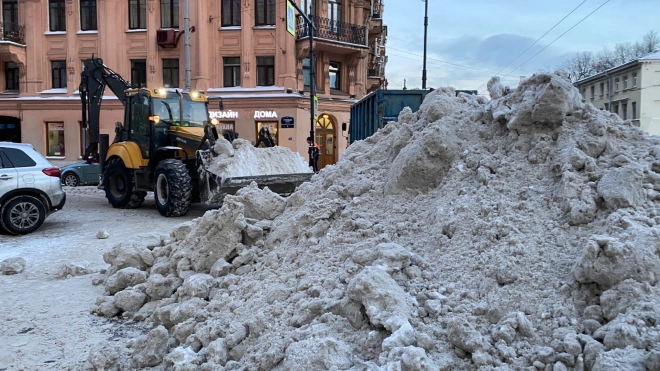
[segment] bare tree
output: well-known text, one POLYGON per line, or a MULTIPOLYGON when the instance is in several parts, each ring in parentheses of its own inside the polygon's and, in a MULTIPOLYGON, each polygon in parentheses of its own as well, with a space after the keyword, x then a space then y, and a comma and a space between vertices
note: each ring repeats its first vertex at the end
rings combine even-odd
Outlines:
POLYGON ((616 44, 612 50, 606 47, 598 53, 586 52, 578 52, 570 58, 559 65, 558 69, 567 73, 571 81, 577 81, 629 62, 643 55, 656 50, 660 47, 660 38, 657 32, 652 30, 643 36, 642 42, 616 44))
POLYGON ((645 52, 649 53, 657 50, 660 46, 660 37, 659 37, 657 32, 653 30, 652 30, 645 34, 642 40, 642 44, 644 48, 645 52))

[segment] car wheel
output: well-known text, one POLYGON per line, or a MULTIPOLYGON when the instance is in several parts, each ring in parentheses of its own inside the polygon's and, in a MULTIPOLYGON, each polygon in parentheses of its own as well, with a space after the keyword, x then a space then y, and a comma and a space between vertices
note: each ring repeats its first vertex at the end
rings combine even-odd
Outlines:
POLYGON ((174 159, 167 159, 160 162, 156 168, 154 178, 154 196, 158 210, 162 215, 167 217, 174 216, 184 216, 188 211, 192 197, 192 190, 191 177, 185 164, 178 160, 174 159))
POLYGON ((141 191, 134 191, 134 180, 132 171, 126 168, 121 159, 112 159, 107 165, 104 172, 103 181, 103 185, 108 201, 113 207, 125 209, 138 208, 143 202, 147 192, 141 191))
POLYGON ((45 208, 42 202, 37 198, 30 196, 18 196, 8 201, 3 207, 1 211, 2 225, 7 231, 13 234, 28 234, 38 229, 44 222, 46 214, 45 208))
POLYGON ((80 181, 77 175, 73 173, 68 173, 64 175, 63 180, 64 185, 72 187, 77 187, 80 183, 80 181))

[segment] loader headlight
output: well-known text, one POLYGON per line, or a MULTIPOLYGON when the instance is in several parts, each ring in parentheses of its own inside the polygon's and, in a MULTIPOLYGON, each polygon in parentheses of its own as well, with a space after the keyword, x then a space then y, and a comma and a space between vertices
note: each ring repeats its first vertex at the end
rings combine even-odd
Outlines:
POLYGON ((200 93, 196 91, 193 91, 191 94, 192 97, 194 98, 198 98, 200 97, 200 93))
POLYGON ((214 125, 218 125, 219 123, 218 119, 216 118, 214 118, 210 120, 211 124, 214 125))
POLYGON ((152 116, 149 116, 149 120, 152 121, 157 124, 160 120, 160 116, 156 115, 152 116))

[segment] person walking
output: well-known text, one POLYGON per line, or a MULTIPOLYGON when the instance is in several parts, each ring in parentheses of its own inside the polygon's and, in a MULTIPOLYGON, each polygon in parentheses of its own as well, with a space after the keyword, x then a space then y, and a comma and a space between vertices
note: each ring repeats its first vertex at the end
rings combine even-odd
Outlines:
POLYGON ((319 145, 315 142, 314 141, 312 145, 312 141, 310 137, 307 137, 308 149, 309 147, 308 152, 310 156, 309 165, 309 166, 313 168, 314 173, 318 174, 319 171, 318 166, 318 160, 319 156, 321 153, 321 149, 319 145))

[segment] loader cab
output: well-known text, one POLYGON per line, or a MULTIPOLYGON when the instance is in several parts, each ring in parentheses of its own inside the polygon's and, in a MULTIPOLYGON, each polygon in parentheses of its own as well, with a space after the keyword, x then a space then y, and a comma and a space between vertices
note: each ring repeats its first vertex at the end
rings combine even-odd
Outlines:
POLYGON ((178 130, 200 136, 208 119, 208 111, 206 97, 198 93, 182 93, 176 90, 168 89, 128 89, 126 93, 126 105, 124 123, 124 132, 123 139, 135 142, 140 147, 142 159, 150 159, 158 148, 180 144, 173 143, 172 132, 178 130))

